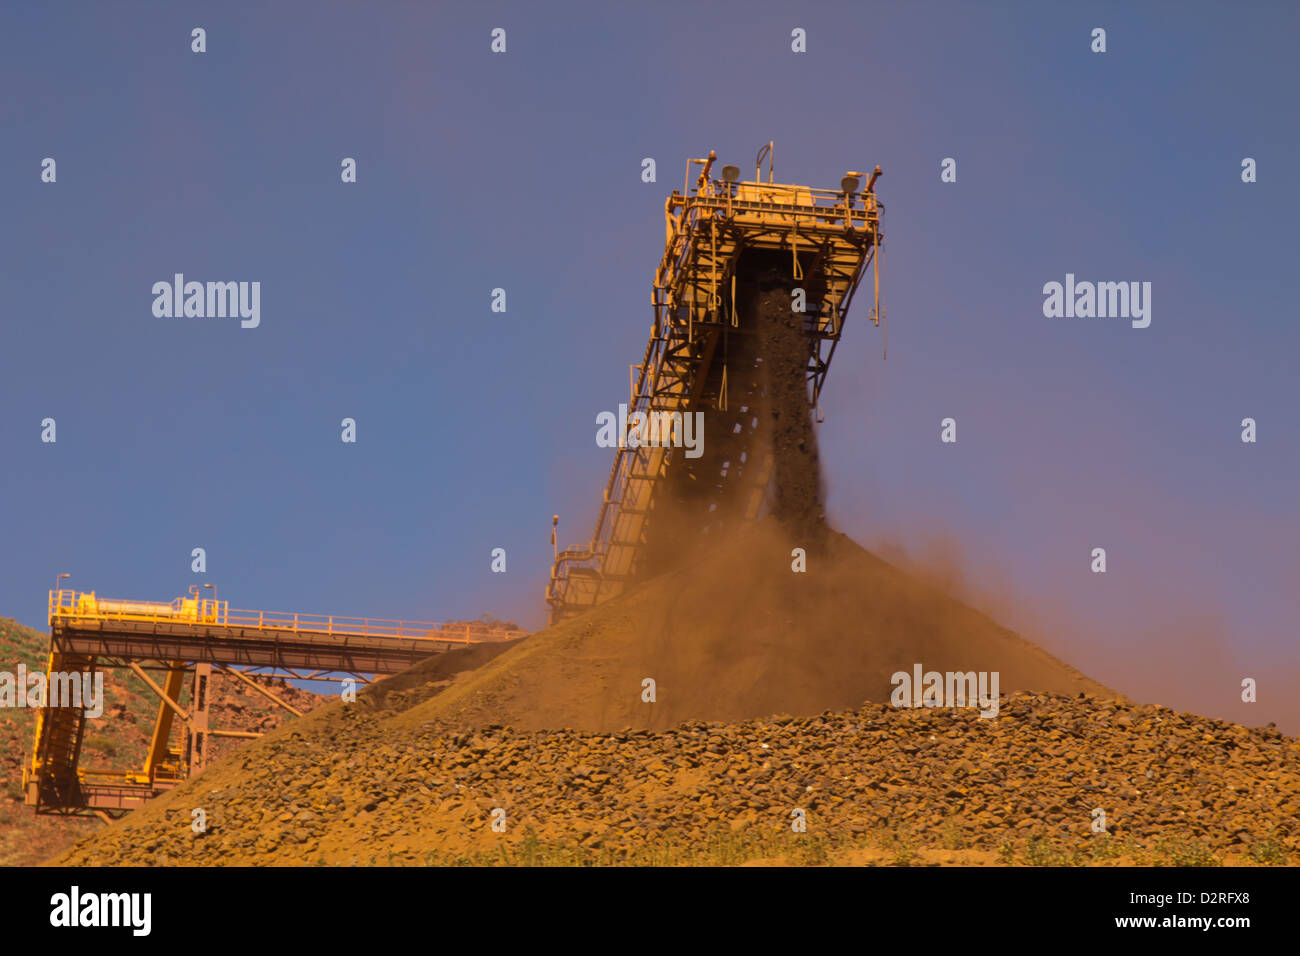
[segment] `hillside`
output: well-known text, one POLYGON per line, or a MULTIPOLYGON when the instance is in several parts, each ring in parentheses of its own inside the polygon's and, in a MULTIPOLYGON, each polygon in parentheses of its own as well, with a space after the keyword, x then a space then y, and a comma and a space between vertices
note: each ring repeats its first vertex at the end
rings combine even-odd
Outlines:
MULTIPOLYGON (((0 804, 0 865, 25 865, 38 862, 102 826, 94 820, 63 820, 38 816, 22 803, 22 764, 30 758, 36 712, 26 708, 0 708, 0 782, 3 786, 3 800, 0 804)), ((0 667, 14 673, 20 661, 31 669, 43 669, 48 656, 49 635, 20 624, 11 618, 0 618, 0 667)), ((125 760, 144 762, 144 748, 119 737, 116 742, 104 741, 105 746, 121 746, 125 760)), ((130 694, 121 684, 105 680, 105 696, 115 702, 130 694)))
MULTIPOLYGON (((0 865, 29 865, 45 859, 71 845, 76 840, 104 827, 97 819, 39 816, 22 803, 22 764, 31 758, 36 711, 25 708, 0 708, 0 783, 3 787, 3 802, 0 806, 0 865)), ((104 672, 104 716, 91 722, 84 739, 81 766, 88 769, 123 769, 143 765, 157 707, 157 696, 130 670, 118 669, 104 672)), ((237 681, 218 673, 213 679, 212 727, 258 732, 273 729, 292 716, 237 681)), ((23 626, 10 618, 0 618, 0 668, 14 672, 20 662, 33 670, 44 670, 49 650, 49 634, 23 626)), ((311 710, 325 698, 294 687, 279 686, 273 691, 299 710, 311 710)), ((228 739, 220 741, 218 753, 236 750, 242 742, 228 739)), ((188 688, 182 696, 182 706, 188 701, 188 688)))

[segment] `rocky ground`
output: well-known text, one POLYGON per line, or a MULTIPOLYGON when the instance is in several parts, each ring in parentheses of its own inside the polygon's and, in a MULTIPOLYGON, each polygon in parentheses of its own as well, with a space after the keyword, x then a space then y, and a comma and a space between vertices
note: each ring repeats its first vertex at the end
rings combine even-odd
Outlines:
POLYGON ((395 734, 388 716, 440 691, 434 684, 335 704, 255 743, 204 775, 53 861, 65 864, 232 864, 772 862, 1149 863, 1183 864, 1300 862, 1300 742, 1270 729, 1252 729, 1159 707, 1080 696, 1017 694, 1005 699, 998 719, 980 719, 973 710, 898 709, 873 703, 855 711, 721 723, 690 722, 667 731, 515 731, 501 726, 462 731, 436 719, 395 734), (192 832, 191 809, 202 806, 210 823, 206 833, 192 832), (795 832, 796 811, 803 811, 807 831, 795 832))
POLYGON ((630 863, 1100 863, 1179 864, 1300 862, 1300 742, 1281 733, 1131 702, 977 612, 832 533, 803 573, 791 571, 791 538, 769 521, 581 615, 517 641, 448 651, 367 688, 351 704, 337 699, 228 755, 176 790, 81 842, 53 862, 101 865, 143 864, 630 863), (1000 673, 1001 704, 995 719, 981 718, 977 709, 897 709, 889 705, 893 673, 919 664, 930 670, 1000 673), (196 808, 205 811, 206 832, 192 829, 196 808))

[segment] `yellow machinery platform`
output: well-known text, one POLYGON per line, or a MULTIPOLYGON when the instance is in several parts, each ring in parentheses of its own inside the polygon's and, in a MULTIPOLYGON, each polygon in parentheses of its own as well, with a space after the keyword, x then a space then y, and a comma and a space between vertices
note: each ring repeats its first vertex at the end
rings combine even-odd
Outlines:
POLYGON ((78 766, 87 722, 84 710, 48 700, 38 715, 32 759, 23 772, 25 800, 40 813, 105 815, 137 806, 205 766, 209 737, 255 737, 259 734, 209 728, 210 679, 215 667, 294 714, 299 713, 251 677, 263 675, 301 679, 366 682, 369 675, 393 674, 437 653, 480 643, 511 640, 526 635, 523 631, 477 623, 443 624, 230 609, 227 602, 204 598, 197 585, 190 596, 165 603, 112 600, 65 589, 49 592, 50 649, 45 684, 52 688, 54 674, 92 674, 99 669, 130 668, 158 695, 160 703, 145 766, 133 771, 89 770, 78 766), (180 747, 171 746, 174 717, 182 723, 180 747), (182 688, 191 685, 187 705, 181 705, 182 688))

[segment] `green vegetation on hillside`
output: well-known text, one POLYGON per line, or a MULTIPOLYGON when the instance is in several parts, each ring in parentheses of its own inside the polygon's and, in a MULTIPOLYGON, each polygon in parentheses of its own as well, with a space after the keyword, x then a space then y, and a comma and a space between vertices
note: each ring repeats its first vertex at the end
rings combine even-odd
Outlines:
MULTIPOLYGON (((22 766, 30 758, 37 711, 24 707, 0 708, 0 865, 20 865, 36 863, 92 831, 98 824, 89 820, 60 820, 38 816, 22 802, 22 766)), ((20 663, 29 669, 43 671, 48 658, 49 634, 22 625, 10 618, 0 617, 0 670, 15 674, 20 663)), ((106 682, 105 695, 110 694, 106 682)))
MULTIPOLYGON (((93 819, 38 815, 23 803, 22 770, 31 758, 37 711, 26 707, 0 708, 0 865, 31 865, 52 857, 102 825, 93 819)), ((80 765, 83 769, 113 771, 143 768, 159 704, 156 693, 132 671, 121 667, 103 672, 103 715, 88 722, 83 740, 80 765)), ((212 690, 213 717, 222 728, 257 732, 275 726, 289 715, 225 675, 215 675, 212 690)), ((0 618, 0 670, 15 675, 20 664, 32 672, 43 672, 48 659, 49 634, 22 625, 9 618, 0 618)), ((291 686, 276 688, 276 692, 299 710, 311 710, 323 698, 291 686)), ((217 746, 218 755, 240 747, 244 741, 224 740, 217 746)), ((179 720, 173 724, 172 746, 179 744, 182 731, 179 720)), ((183 707, 189 704, 190 690, 187 680, 178 700, 183 707)))

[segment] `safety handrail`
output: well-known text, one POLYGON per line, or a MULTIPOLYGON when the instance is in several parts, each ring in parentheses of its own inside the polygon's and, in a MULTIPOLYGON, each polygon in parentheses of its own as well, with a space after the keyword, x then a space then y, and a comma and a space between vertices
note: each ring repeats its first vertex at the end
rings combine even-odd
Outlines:
POLYGON ((181 597, 169 603, 98 598, 93 592, 50 591, 50 624, 60 619, 127 621, 204 625, 259 630, 297 631, 332 635, 468 643, 511 639, 526 635, 525 631, 478 622, 426 622, 228 608, 228 602, 202 600, 202 611, 181 597))

